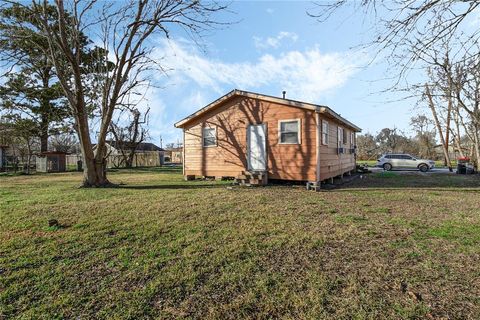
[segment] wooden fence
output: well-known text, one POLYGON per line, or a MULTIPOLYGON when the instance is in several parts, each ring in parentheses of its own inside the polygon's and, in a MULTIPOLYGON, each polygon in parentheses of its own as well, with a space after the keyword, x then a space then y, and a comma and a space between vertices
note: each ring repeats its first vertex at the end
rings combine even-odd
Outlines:
MULTIPOLYGON (((154 167, 163 165, 163 153, 155 151, 147 151, 135 153, 133 160, 132 167, 154 167)), ((109 155, 107 158, 107 168, 120 168, 125 167, 124 157, 120 155, 109 155)), ((74 170, 77 166, 77 162, 82 160, 81 155, 67 155, 66 157, 67 169, 74 170)))

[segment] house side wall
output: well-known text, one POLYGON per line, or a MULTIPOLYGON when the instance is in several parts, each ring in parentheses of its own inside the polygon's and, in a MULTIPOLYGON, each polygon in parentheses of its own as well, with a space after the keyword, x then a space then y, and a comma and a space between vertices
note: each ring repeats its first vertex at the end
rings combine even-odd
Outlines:
POLYGON ((325 117, 324 115, 321 115, 321 121, 327 121, 329 124, 329 132, 328 145, 321 145, 320 164, 320 172, 321 180, 329 179, 355 169, 356 165, 355 155, 350 150, 354 148, 356 142, 351 140, 351 136, 352 130, 343 127, 341 123, 334 119, 325 117), (346 143, 341 142, 339 146, 338 135, 338 128, 339 126, 345 129, 347 135, 347 139, 346 143), (344 153, 338 153, 338 147, 341 147, 345 150, 344 153))
MULTIPOLYGON (((314 181, 316 177, 316 127, 315 112, 245 97, 237 97, 227 102, 222 106, 200 117, 185 127, 184 143, 185 151, 184 175, 207 176, 236 176, 247 169, 247 128, 249 124, 267 124, 267 168, 270 179, 314 181), (279 120, 301 119, 301 144, 279 144, 279 120), (202 127, 209 127, 216 128, 217 140, 217 146, 203 147, 202 140, 202 127)), ((352 170, 355 164, 353 154, 337 155, 337 122, 333 119, 328 119, 330 124, 329 145, 321 145, 321 180, 352 170)))

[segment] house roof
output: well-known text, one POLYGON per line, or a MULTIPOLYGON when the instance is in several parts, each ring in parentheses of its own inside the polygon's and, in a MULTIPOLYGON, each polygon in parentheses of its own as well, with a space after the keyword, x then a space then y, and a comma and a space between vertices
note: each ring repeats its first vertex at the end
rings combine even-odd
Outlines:
POLYGON ((335 112, 327 106, 319 105, 295 100, 276 97, 257 93, 235 89, 187 117, 175 123, 175 127, 182 128, 191 121, 218 107, 218 106, 234 97, 241 96, 275 103, 297 108, 305 109, 322 113, 327 114, 332 117, 341 122, 355 131, 359 133, 362 129, 355 125, 335 112))
MULTIPOLYGON (((164 151, 164 149, 159 147, 155 144, 146 142, 147 143, 142 143, 138 144, 135 150, 138 151, 164 151)), ((115 149, 121 149, 122 147, 129 148, 129 143, 119 143, 116 141, 110 140, 105 142, 115 149)))

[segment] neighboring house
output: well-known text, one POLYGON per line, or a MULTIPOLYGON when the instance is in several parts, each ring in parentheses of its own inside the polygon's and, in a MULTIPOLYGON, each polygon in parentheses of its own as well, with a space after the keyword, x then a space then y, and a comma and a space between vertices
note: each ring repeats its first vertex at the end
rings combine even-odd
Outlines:
POLYGON ((183 163, 183 147, 176 147, 178 148, 173 148, 165 150, 165 162, 178 163, 183 163))
POLYGON ((238 90, 234 90, 174 125, 178 128, 182 128, 184 133, 184 175, 187 179, 196 176, 237 177, 253 172, 262 173, 271 179, 292 180, 313 182, 318 186, 321 181, 355 170, 355 134, 362 130, 329 108, 329 107, 238 90))

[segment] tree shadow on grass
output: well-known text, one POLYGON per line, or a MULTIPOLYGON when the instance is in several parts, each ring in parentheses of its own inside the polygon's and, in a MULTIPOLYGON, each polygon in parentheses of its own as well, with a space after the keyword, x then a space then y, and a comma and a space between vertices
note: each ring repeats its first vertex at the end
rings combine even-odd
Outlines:
POLYGON ((120 189, 143 190, 173 190, 180 189, 178 190, 185 189, 183 190, 192 189, 212 189, 225 188, 229 185, 221 184, 214 184, 210 185, 204 184, 167 184, 163 185, 120 185, 119 187, 120 189))
POLYGON ((361 175, 361 178, 357 177, 351 181, 339 186, 336 190, 349 191, 360 191, 364 190, 373 191, 382 191, 386 192, 401 189, 407 191, 416 190, 447 191, 470 192, 480 192, 480 175, 471 175, 467 176, 463 175, 447 174, 415 173, 400 174, 392 172, 385 173, 374 173, 361 175))

